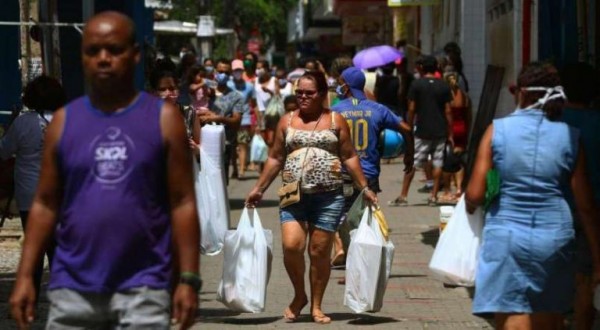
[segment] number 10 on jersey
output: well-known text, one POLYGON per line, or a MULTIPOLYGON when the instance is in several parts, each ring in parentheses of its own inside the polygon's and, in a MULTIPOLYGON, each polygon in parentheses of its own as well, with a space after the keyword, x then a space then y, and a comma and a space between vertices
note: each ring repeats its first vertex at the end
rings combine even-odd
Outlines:
POLYGON ((368 122, 364 119, 346 119, 347 123, 350 129, 350 132, 354 145, 356 151, 363 151, 367 149, 368 143, 368 122))

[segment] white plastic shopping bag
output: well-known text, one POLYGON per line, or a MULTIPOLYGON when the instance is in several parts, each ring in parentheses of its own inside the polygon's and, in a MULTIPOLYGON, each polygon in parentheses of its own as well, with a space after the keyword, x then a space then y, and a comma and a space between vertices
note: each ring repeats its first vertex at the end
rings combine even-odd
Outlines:
POLYGON ((272 231, 263 229, 258 213, 255 208, 253 214, 253 222, 252 224, 246 207, 242 212, 240 221, 236 230, 229 230, 226 235, 225 241, 222 279, 217 290, 217 299, 233 311, 257 313, 265 310, 267 285, 269 280, 272 260, 272 231))
POLYGON ((250 154, 250 162, 259 162, 261 163, 266 161, 268 156, 268 147, 266 143, 259 133, 254 135, 251 141, 250 154))
POLYGON ((386 241, 382 233, 378 222, 373 219, 372 211, 368 206, 364 212, 359 227, 351 233, 351 240, 346 261, 346 285, 344 299, 344 304, 356 313, 371 312, 378 312, 382 307, 384 294, 390 274, 395 249, 392 241, 386 241))
POLYGON ((224 129, 222 125, 205 125, 202 129, 202 143, 200 149, 200 165, 194 159, 195 186, 199 218, 201 230, 201 242, 200 250, 202 254, 209 255, 215 255, 221 252, 224 243, 225 235, 229 227, 230 219, 229 205, 223 168, 222 152, 224 149, 224 129))
POLYGON ((457 204, 453 214, 440 237, 428 267, 442 280, 446 283, 464 286, 474 286, 476 271, 481 242, 483 225, 483 211, 479 206, 473 214, 467 214, 464 193, 457 204))

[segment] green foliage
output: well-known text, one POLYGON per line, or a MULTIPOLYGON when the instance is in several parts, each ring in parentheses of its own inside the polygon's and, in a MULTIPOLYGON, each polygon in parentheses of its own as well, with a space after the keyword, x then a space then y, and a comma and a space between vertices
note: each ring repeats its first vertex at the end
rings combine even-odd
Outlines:
MULTIPOLYGON (((215 22, 218 27, 235 28, 237 21, 240 32, 240 38, 242 43, 247 41, 250 36, 251 31, 255 28, 259 30, 264 43, 263 49, 270 47, 276 40, 284 40, 287 32, 287 17, 289 9, 297 5, 297 0, 218 0, 206 1, 204 3, 209 3, 208 14, 215 16, 215 22)), ((170 12, 169 19, 191 22, 197 22, 197 17, 200 9, 198 0, 172 0, 173 8, 170 12)), ((214 55, 221 55, 226 56, 228 53, 226 44, 232 42, 230 38, 218 37, 214 39, 214 55)))
POLYGON ((174 9, 170 10, 169 17, 170 20, 176 20, 188 22, 197 22, 198 10, 199 10, 198 5, 198 0, 172 0, 173 8, 174 9))

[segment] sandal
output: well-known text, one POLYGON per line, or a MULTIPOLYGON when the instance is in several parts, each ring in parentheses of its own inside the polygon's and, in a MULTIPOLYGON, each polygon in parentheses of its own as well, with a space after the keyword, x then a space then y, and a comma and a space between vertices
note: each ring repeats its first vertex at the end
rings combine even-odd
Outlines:
POLYGON ((392 207, 407 206, 408 204, 407 198, 405 197, 399 197, 394 200, 390 201, 387 202, 387 205, 392 207))
POLYGON ((454 195, 444 195, 439 198, 439 203, 442 204, 450 204, 454 205, 457 204, 458 200, 454 195))
POLYGON ((428 207, 429 206, 437 206, 438 204, 438 198, 436 197, 430 196, 427 200, 428 207))

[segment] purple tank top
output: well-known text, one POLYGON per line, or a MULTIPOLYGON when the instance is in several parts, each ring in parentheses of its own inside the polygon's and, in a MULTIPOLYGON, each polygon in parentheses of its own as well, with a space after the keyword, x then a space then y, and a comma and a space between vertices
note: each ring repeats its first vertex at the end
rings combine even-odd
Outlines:
POLYGON ((165 154, 160 126, 161 100, 141 91, 139 97, 129 107, 118 113, 106 114, 92 106, 88 97, 79 98, 67 105, 64 130, 58 146, 58 159, 63 188, 63 199, 59 214, 56 232, 57 247, 52 265, 49 289, 66 288, 84 292, 108 293, 144 286, 159 289, 168 288, 171 274, 171 239, 170 212, 167 196, 165 154))

